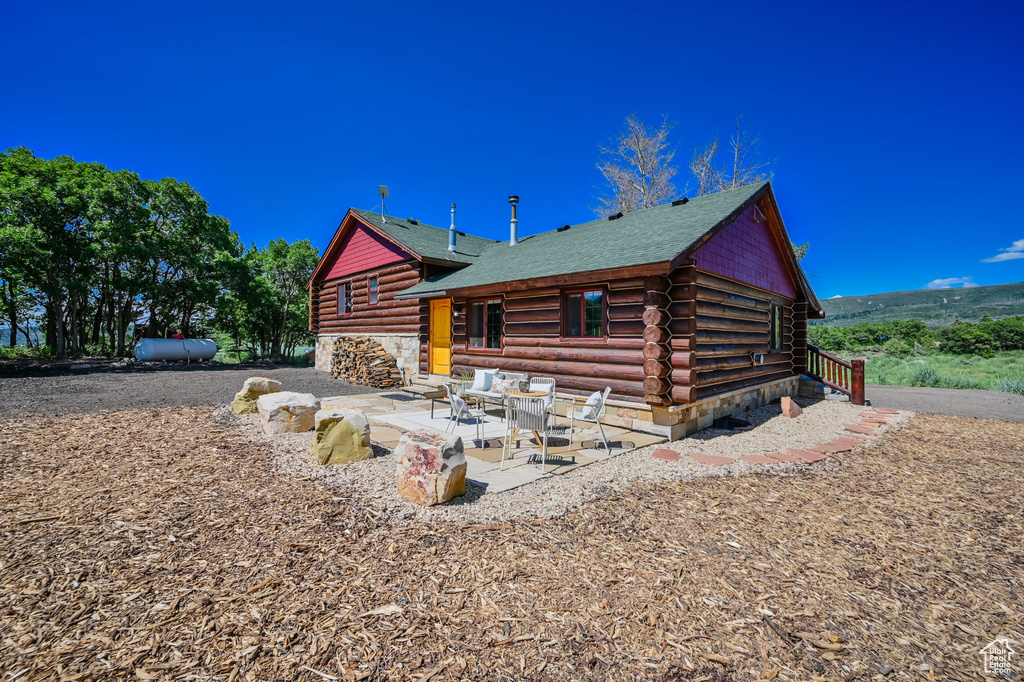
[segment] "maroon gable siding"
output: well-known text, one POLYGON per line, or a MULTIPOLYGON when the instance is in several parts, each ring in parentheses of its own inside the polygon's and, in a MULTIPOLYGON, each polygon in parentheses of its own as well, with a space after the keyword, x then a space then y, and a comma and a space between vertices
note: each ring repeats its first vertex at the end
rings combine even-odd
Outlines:
POLYGON ((755 208, 751 207, 694 252, 692 256, 698 268, 793 299, 798 298, 797 289, 775 238, 766 219, 759 222, 755 219, 755 208))
POLYGON ((334 262, 329 264, 323 279, 329 280, 381 267, 389 264, 412 259, 412 255, 367 227, 356 224, 342 240, 335 252, 334 262))

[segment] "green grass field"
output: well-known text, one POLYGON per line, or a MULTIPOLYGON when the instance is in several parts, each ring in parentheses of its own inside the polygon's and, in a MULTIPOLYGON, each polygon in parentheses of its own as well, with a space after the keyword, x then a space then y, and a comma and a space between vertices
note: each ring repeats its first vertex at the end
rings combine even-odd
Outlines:
POLYGON ((977 356, 936 355, 901 359, 884 355, 870 356, 865 369, 867 383, 904 386, 926 386, 944 388, 973 389, 995 389, 1024 395, 1024 351, 1010 351, 990 359, 977 356))

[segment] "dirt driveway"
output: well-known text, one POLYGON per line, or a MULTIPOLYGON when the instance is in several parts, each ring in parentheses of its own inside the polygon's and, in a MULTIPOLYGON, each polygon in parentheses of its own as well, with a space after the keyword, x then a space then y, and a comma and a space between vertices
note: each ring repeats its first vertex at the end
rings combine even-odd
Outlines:
POLYGON ((222 365, 205 365, 85 370, 71 374, 12 377, 0 376, 0 418, 16 414, 54 415, 143 408, 228 404, 249 376, 266 376, 281 381, 285 391, 308 392, 320 397, 376 392, 376 389, 352 385, 330 378, 328 374, 310 367, 277 367, 222 365))
POLYGON ((181 408, 2 420, 0 430, 0 668, 19 680, 389 680, 749 680, 888 679, 982 679, 978 650, 998 635, 1024 640, 1024 548, 1019 541, 1024 528, 1024 425, 924 416, 858 454, 840 456, 827 473, 730 476, 620 490, 556 519, 487 525, 425 524, 373 512, 357 494, 340 496, 311 480, 283 475, 269 450, 250 445, 236 428, 212 421, 209 408, 181 408))
POLYGON ((906 387, 882 385, 868 385, 865 393, 873 406, 885 407, 922 413, 948 415, 986 419, 997 419, 1024 423, 1024 397, 1005 392, 988 390, 950 389, 918 387, 906 387))

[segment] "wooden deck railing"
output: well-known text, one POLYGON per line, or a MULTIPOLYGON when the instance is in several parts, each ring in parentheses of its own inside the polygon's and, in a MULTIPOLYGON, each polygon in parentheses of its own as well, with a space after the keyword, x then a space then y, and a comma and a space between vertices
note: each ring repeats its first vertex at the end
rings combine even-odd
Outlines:
POLYGON ((807 369, 806 374, 811 377, 836 390, 850 396, 852 404, 865 405, 864 376, 864 360, 857 360, 847 361, 823 351, 813 346, 808 345, 807 369))

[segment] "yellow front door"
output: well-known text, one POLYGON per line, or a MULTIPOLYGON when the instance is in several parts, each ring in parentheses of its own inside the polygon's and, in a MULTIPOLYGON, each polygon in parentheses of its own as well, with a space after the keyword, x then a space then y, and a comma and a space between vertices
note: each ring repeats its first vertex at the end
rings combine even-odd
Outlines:
POLYGON ((430 340, 429 349, 431 374, 440 374, 446 376, 450 376, 451 348, 451 299, 441 299, 430 301, 430 340))

